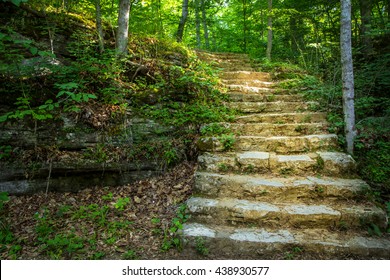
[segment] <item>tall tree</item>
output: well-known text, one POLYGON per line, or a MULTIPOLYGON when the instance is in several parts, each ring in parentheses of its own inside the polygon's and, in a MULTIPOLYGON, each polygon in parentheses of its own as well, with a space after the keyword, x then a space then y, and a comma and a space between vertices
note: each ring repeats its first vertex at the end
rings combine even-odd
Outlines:
POLYGON ((243 18, 243 51, 246 52, 247 48, 247 11, 247 0, 242 0, 243 18))
POLYGON ((351 31, 351 0, 341 0, 341 13, 340 36, 341 57, 342 69, 343 97, 343 107, 345 126, 345 130, 347 147, 347 151, 349 154, 353 154, 354 142, 357 133, 355 126, 354 94, 354 80, 353 65, 352 54, 351 31))
POLYGON ((103 53, 104 51, 104 37, 102 24, 101 13, 101 7, 100 0, 95 0, 96 18, 96 26, 98 35, 99 47, 100 53, 103 53))
POLYGON ((128 35, 129 25, 130 8, 131 6, 130 0, 119 0, 118 25, 117 33, 116 38, 116 49, 118 54, 120 55, 127 54, 128 35))
POLYGON ((207 23, 206 6, 205 0, 200 0, 201 2, 202 18, 202 22, 204 31, 205 47, 207 49, 211 48, 210 47, 209 40, 209 35, 207 23))
POLYGON ((373 3, 372 0, 359 0, 359 4, 361 17, 361 25, 360 32, 364 55, 367 56, 372 53, 373 47, 373 46, 370 33, 371 29, 371 15, 373 7, 373 3))
POLYGON ((268 60, 271 60, 272 44, 273 37, 272 22, 272 0, 268 0, 268 28, 267 43, 266 56, 268 60))
POLYGON ((183 38, 184 31, 185 25, 188 15, 188 0, 183 0, 182 7, 182 12, 181 19, 180 19, 177 33, 176 38, 177 42, 181 42, 183 38))
POLYGON ((197 47, 200 48, 201 48, 201 35, 200 28, 201 30, 200 23, 200 4, 199 0, 195 0, 195 17, 196 33, 196 37, 197 47))

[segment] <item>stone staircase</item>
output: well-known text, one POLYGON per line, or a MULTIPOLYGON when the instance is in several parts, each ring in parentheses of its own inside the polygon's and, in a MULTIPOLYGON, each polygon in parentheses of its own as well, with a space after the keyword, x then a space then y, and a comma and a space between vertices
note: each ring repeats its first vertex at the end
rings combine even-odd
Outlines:
POLYGON ((227 105, 238 110, 242 115, 233 123, 221 123, 236 136, 233 148, 227 151, 218 137, 203 137, 198 146, 203 150, 198 159, 199 168, 196 175, 194 196, 186 202, 192 219, 184 226, 183 234, 186 241, 194 246, 200 236, 211 251, 216 253, 221 258, 253 258, 263 257, 275 258, 276 254, 294 248, 308 252, 314 252, 326 258, 390 258, 390 241, 386 233, 380 237, 368 235, 368 228, 374 225, 384 231, 387 225, 387 217, 385 211, 366 200, 363 194, 369 190, 369 186, 355 175, 355 163, 352 157, 340 151, 336 135, 327 133, 326 114, 313 111, 317 104, 313 102, 305 102, 300 94, 292 94, 276 89, 268 73, 252 71, 249 59, 243 54, 222 54, 200 53, 203 59, 214 62, 223 70, 219 76, 228 89, 231 100, 227 105))

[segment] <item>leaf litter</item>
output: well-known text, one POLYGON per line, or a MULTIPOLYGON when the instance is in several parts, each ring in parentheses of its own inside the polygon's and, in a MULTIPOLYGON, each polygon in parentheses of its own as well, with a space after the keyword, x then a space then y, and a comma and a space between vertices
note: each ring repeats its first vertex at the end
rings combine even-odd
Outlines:
POLYGON ((64 193, 52 192, 10 197, 10 201, 5 206, 6 220, 14 237, 13 242, 0 250, 0 259, 99 259, 122 259, 126 258, 143 259, 177 259, 181 253, 174 249, 167 251, 162 251, 162 245, 164 241, 164 234, 168 229, 172 220, 177 214, 179 205, 185 202, 192 193, 194 174, 196 167, 194 163, 184 162, 159 177, 138 181, 127 185, 111 187, 92 186, 77 193, 64 193), (20 244, 21 248, 17 254, 10 254, 10 247, 14 244, 20 244), (52 247, 53 241, 58 247, 52 247))

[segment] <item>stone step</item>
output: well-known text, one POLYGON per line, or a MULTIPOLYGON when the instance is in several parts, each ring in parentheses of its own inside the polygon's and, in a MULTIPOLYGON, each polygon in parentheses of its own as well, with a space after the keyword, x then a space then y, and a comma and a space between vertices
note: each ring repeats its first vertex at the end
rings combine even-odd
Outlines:
POLYGON ((327 114, 323 112, 302 112, 300 113, 267 113, 253 114, 242 116, 236 118, 236 122, 241 123, 272 123, 277 124, 277 123, 281 124, 290 123, 313 123, 326 122, 326 118, 327 114))
POLYGON ((291 123, 285 124, 261 123, 232 123, 230 124, 225 124, 233 133, 242 136, 297 136, 327 133, 327 123, 313 123, 289 124, 291 123))
POLYGON ((248 64, 229 64, 217 63, 216 66, 223 69, 225 71, 231 72, 232 71, 253 71, 253 69, 248 62, 248 64))
POLYGON ((245 79, 243 80, 254 79, 259 80, 270 81, 271 79, 271 77, 269 73, 263 72, 243 71, 230 71, 232 72, 226 71, 224 71, 219 74, 219 75, 221 79, 245 79))
POLYGON ((231 108, 235 109, 243 113, 287 113, 307 111, 314 110, 318 106, 318 102, 259 102, 232 102, 225 105, 231 108))
POLYGON ((225 86, 243 86, 256 87, 271 88, 275 87, 276 83, 267 81, 252 79, 247 80, 241 79, 223 79, 222 82, 225 86))
POLYGON ((238 92, 248 94, 254 94, 273 93, 278 92, 278 91, 272 88, 266 87, 258 87, 239 85, 226 85, 226 87, 228 90, 229 91, 238 92))
POLYGON ((273 175, 251 175, 223 174, 203 172, 197 172, 195 178, 194 193, 198 196, 203 196, 207 198, 220 198, 227 197, 239 199, 248 199, 253 201, 274 202, 276 203, 281 202, 300 203, 304 202, 311 203, 318 200, 322 201, 327 200, 344 200, 359 199, 370 189, 369 185, 360 179, 346 179, 331 177, 298 176, 284 177, 276 177, 273 175))
POLYGON ((246 94, 233 92, 229 92, 228 94, 231 102, 281 102, 279 101, 288 102, 302 102, 304 101, 302 96, 297 94, 289 94, 291 95, 285 94, 252 94, 246 94))
MULTIPOLYGON (((233 146, 233 151, 249 151, 254 150, 268 152, 274 152, 282 154, 289 154, 306 152, 334 150, 339 148, 337 135, 333 134, 321 134, 319 135, 291 136, 276 136, 272 137, 254 136, 236 136, 233 146)), ((198 142, 198 147, 200 151, 217 152, 223 151, 227 148, 224 146, 223 139, 219 137, 201 137, 198 142)))
POLYGON ((192 221, 206 224, 211 223, 215 225, 249 225, 261 227, 276 228, 286 227, 303 228, 331 228, 335 229, 341 226, 350 229, 359 229, 368 225, 373 224, 377 225, 380 229, 385 229, 387 224, 387 217, 385 211, 375 206, 371 205, 349 204, 351 205, 332 203, 322 204, 286 203, 288 202, 273 203, 231 198, 215 198, 191 197, 186 203, 192 221))
POLYGON ((221 259, 276 259, 286 257, 286 253, 291 251, 292 248, 298 248, 307 253, 311 253, 323 259, 339 259, 344 258, 351 259, 360 258, 365 259, 370 258, 377 259, 382 258, 389 259, 390 243, 389 237, 367 237, 364 233, 360 233, 349 231, 332 231, 325 229, 294 229, 290 228, 278 229, 268 229, 252 227, 243 228, 215 225, 205 225, 197 223, 186 223, 183 229, 183 237, 186 241, 187 247, 191 246, 196 247, 195 242, 198 238, 202 238, 210 252, 216 252, 221 259))
POLYGON ((245 152, 233 152, 211 153, 206 152, 198 157, 198 162, 200 171, 217 172, 229 172, 256 173, 260 174, 269 173, 284 175, 299 175, 320 174, 334 176, 349 176, 355 172, 356 164, 352 157, 344 153, 336 152, 319 152, 307 154, 289 155, 279 155, 274 153, 251 151, 245 152))

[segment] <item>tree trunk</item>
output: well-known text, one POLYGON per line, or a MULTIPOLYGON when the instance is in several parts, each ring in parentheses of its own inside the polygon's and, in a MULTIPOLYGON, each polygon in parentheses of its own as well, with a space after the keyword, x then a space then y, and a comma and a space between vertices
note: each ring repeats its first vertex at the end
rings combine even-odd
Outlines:
POLYGON ((188 0, 183 0, 182 7, 182 15, 179 24, 176 38, 177 42, 182 42, 184 31, 185 25, 188 15, 188 0))
POLYGON ((200 9, 200 5, 199 0, 195 0, 195 15, 196 33, 196 37, 197 47, 200 48, 201 48, 201 35, 200 28, 201 30, 200 23, 200 15, 199 13, 200 9))
POLYGON ((349 154, 353 154, 354 142, 357 133, 355 126, 354 97, 354 83, 353 62, 352 57, 351 34, 351 0, 341 0, 341 12, 340 39, 342 71, 343 95, 343 106, 345 126, 345 131, 347 147, 347 151, 349 154))
POLYGON ((247 0, 242 0, 243 14, 243 51, 246 52, 247 46, 247 0))
POLYGON ((205 47, 208 50, 210 47, 209 41, 209 37, 207 23, 206 9, 205 0, 199 0, 201 1, 202 17, 202 22, 204 31, 205 47))
POLYGON ((361 17, 361 26, 360 30, 361 34, 361 40, 363 47, 363 52, 366 57, 370 54, 371 54, 373 50, 373 46, 372 42, 371 35, 369 34, 371 30, 371 15, 373 7, 373 5, 372 0, 359 0, 359 4, 361 17))
POLYGON ((390 0, 388 0, 387 3, 387 8, 386 6, 387 10, 388 22, 390 22, 390 0))
POLYGON ((116 40, 116 48, 117 54, 122 55, 128 54, 127 53, 128 36, 129 22, 130 9, 131 3, 130 5, 130 0, 120 0, 119 4, 118 21, 118 26, 116 40))
POLYGON ((96 16, 96 25, 98 36, 99 45, 99 49, 100 53, 103 53, 104 51, 104 37, 102 24, 101 13, 101 9, 100 0, 95 0, 96 16))
POLYGON ((269 61, 271 61, 272 45, 272 40, 273 36, 272 31, 272 14, 271 16, 272 10, 272 0, 268 0, 268 28, 267 43, 266 56, 269 61))

